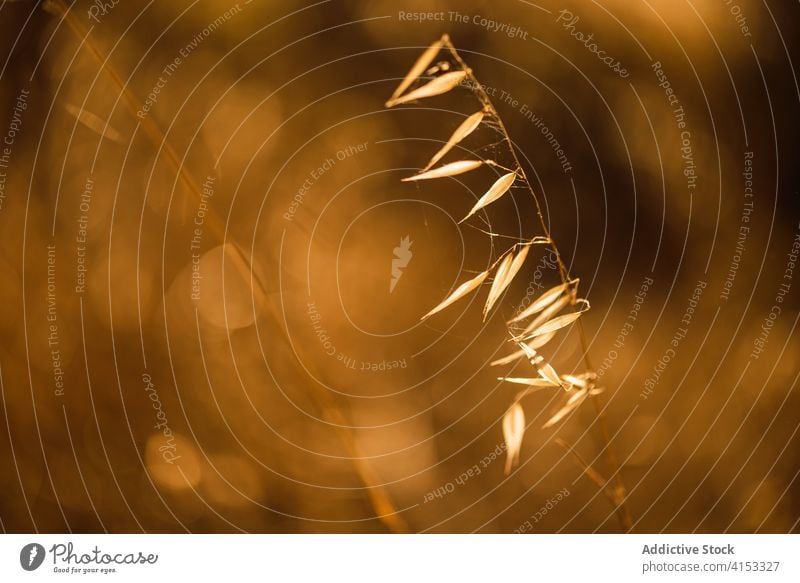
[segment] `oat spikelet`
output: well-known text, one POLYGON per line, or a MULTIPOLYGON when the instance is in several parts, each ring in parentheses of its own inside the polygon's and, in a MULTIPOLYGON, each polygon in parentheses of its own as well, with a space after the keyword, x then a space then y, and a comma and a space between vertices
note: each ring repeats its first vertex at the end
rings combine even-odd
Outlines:
POLYGON ((529 359, 532 365, 537 366, 537 371, 542 378, 550 382, 554 386, 562 387, 562 383, 555 369, 548 363, 533 349, 529 345, 519 341, 519 345, 529 359))
POLYGON ((453 71, 439 76, 422 86, 402 96, 390 100, 385 103, 386 107, 390 107, 424 98, 440 95, 449 91, 459 85, 466 77, 466 72, 462 71, 453 71))
POLYGON ((427 171, 450 151, 453 147, 464 139, 474 131, 481 123, 485 115, 482 110, 472 115, 462 122, 445 144, 431 159, 422 171, 427 171))
POLYGON ((537 317, 533 319, 519 336, 522 337, 526 336, 530 331, 534 330, 544 323, 548 321, 566 307, 570 303, 571 299, 569 295, 563 295, 541 312, 537 317))
POLYGON ((527 257, 530 247, 529 245, 523 245, 515 256, 506 276, 506 280, 503 287, 507 287, 512 281, 522 267, 527 257))
POLYGON ((452 294, 421 318, 423 320, 447 307, 459 299, 476 289, 485 280, 488 275, 488 271, 484 271, 472 279, 460 285, 452 294))
POLYGON ((443 45, 443 40, 441 39, 433 43, 428 49, 427 48, 417 60, 386 103, 386 107, 392 107, 394 101, 398 97, 424 72, 433 61, 440 51, 443 45))
POLYGON ((502 425, 504 438, 506 446, 506 459, 505 472, 507 476, 515 464, 518 464, 521 447, 525 429, 525 417, 523 409, 519 403, 515 402, 509 409, 504 416, 502 425))
POLYGON ((512 254, 509 253, 498 268, 496 275, 491 287, 487 301, 484 308, 483 315, 484 320, 493 306, 500 297, 505 289, 510 285, 514 278, 521 268, 527 256, 530 247, 526 245, 512 258, 512 254))
POLYGON ((544 363, 540 363, 538 371, 541 377, 545 379, 549 382, 554 386, 562 386, 562 384, 559 376, 553 367, 553 366, 548 363, 542 362, 544 363))
POLYGON ((538 299, 533 302, 522 312, 512 319, 507 322, 509 324, 517 322, 536 314, 550 305, 566 290, 568 284, 564 283, 552 288, 541 295, 538 299))
POLYGON ((447 164, 438 168, 409 177, 402 179, 403 183, 404 182, 433 179, 458 175, 475 169, 481 166, 483 162, 476 160, 462 160, 447 164))
POLYGON ((484 322, 489 311, 499 297, 503 290, 503 283, 506 279, 506 275, 511 265, 513 259, 511 253, 508 253, 503 259, 498 267, 489 292, 486 303, 483 310, 483 316, 484 322))
POLYGON ((480 198, 462 221, 466 220, 479 210, 497 200, 501 197, 510 189, 517 177, 516 172, 510 172, 497 179, 487 192, 480 198))
POLYGON ((576 307, 581 306, 581 308, 574 312, 553 318, 535 329, 522 339, 523 341, 528 340, 540 335, 545 334, 559 330, 575 322, 585 311, 589 309, 589 303, 585 300, 579 300, 579 304, 576 304, 576 307))

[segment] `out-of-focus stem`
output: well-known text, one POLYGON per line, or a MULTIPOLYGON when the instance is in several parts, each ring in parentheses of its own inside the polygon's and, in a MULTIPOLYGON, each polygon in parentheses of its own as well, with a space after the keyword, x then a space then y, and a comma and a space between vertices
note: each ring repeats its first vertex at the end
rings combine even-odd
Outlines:
MULTIPOLYGON (((391 532, 407 532, 407 525, 397 511, 387 491, 381 484, 372 467, 364 459, 348 421, 338 404, 337 399, 324 388, 314 383, 311 389, 311 397, 323 418, 334 428, 366 490, 368 497, 377 517, 391 532)), ((64 0, 47 0, 47 7, 60 15, 76 38, 82 42, 99 67, 117 88, 129 112, 138 119, 140 125, 153 145, 164 152, 166 158, 188 191, 200 203, 202 195, 201 190, 155 121, 148 115, 143 118, 138 116, 140 102, 112 67, 109 60, 91 39, 87 30, 72 13, 64 0)), ((267 296, 267 289, 257 275, 245 253, 234 243, 228 247, 236 254, 232 259, 233 266, 245 279, 253 281, 257 302, 269 315, 273 322, 282 333, 286 333, 267 296)), ((226 231, 223 223, 216 213, 209 211, 205 218, 205 224, 213 238, 222 243, 226 241, 226 231)))

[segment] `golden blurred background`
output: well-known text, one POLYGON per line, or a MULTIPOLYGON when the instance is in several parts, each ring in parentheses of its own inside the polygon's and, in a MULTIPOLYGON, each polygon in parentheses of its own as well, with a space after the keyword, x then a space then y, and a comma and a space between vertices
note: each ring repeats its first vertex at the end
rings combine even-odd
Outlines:
MULTIPOLYGON (((419 320, 455 286, 499 256, 510 240, 538 234, 535 206, 521 193, 494 204, 484 222, 458 223, 486 186, 485 174, 419 183, 399 181, 421 168, 477 103, 466 89, 386 110, 384 103, 422 50, 447 32, 494 102, 515 144, 564 259, 593 307, 585 316, 589 353, 606 391, 602 406, 636 532, 797 532, 800 519, 798 353, 800 215, 798 201, 798 5, 790 2, 615 0, 592 2, 437 0, 295 2, 198 0, 190 2, 48 1, 1 3, 0 168, 0 336, 1 406, 0 524, 5 532, 618 532, 614 510, 580 464, 611 477, 595 411, 587 404, 553 428, 541 429, 556 403, 548 392, 525 401, 527 420, 519 467, 505 476, 501 420, 517 390, 497 376, 527 376, 526 365, 488 366, 510 351, 506 324, 523 297, 535 297, 556 280, 549 254, 535 249, 498 308, 484 323, 478 302, 464 300, 423 322, 419 320)), ((486 127, 456 149, 462 156, 502 154, 486 127)), ((552 358, 567 364, 581 357, 579 344, 566 336, 552 358)))

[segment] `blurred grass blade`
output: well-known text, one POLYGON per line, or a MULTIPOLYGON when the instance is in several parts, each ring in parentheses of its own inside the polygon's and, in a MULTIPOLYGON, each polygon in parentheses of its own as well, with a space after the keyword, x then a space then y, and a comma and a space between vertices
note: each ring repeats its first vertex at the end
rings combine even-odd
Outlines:
POLYGON ((423 320, 447 307, 459 299, 470 293, 475 289, 485 280, 488 275, 488 271, 484 271, 472 279, 460 285, 451 295, 421 318, 423 320))
POLYGON ((70 104, 65 104, 66 111, 76 119, 81 124, 95 133, 114 142, 124 145, 125 142, 119 132, 109 125, 98 116, 86 110, 70 104))
POLYGON ((386 108, 416 100, 439 95, 449 91, 458 85, 466 78, 467 74, 465 71, 454 71, 439 76, 421 87, 412 91, 407 94, 390 100, 386 102, 386 108))
POLYGON ((504 438, 506 446, 506 459, 505 472, 507 476, 510 473, 512 466, 518 463, 523 438, 525 430, 525 417, 523 409, 520 404, 515 402, 504 416, 502 426, 504 438))
POLYGON ((586 388, 589 384, 589 379, 593 380, 596 378, 596 374, 592 373, 585 373, 580 375, 562 375, 562 379, 566 382, 570 384, 582 388, 586 388))
POLYGON ((588 391, 585 389, 580 389, 570 396, 566 404, 571 406, 580 401, 588 395, 588 391))
POLYGON ((432 170, 415 175, 414 176, 401 179, 404 182, 433 179, 458 175, 476 169, 482 165, 482 161, 472 160, 460 160, 462 161, 453 162, 432 170))
POLYGON ((588 391, 586 389, 582 389, 571 396, 567 403, 552 416, 548 420, 542 427, 544 429, 549 427, 557 423, 581 404, 588 395, 588 391))
POLYGON ((479 111, 466 119, 455 131, 444 146, 433 156, 429 162, 422 170, 427 171, 451 150, 457 144, 464 139, 478 127, 483 119, 484 115, 484 111, 479 111))

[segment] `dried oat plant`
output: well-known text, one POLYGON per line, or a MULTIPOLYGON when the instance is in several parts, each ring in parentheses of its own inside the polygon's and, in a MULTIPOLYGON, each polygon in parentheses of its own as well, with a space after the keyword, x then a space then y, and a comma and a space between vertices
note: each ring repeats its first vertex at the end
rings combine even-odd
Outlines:
POLYGON ((560 406, 544 424, 543 428, 554 426, 564 420, 583 403, 593 401, 596 420, 603 442, 603 451, 611 478, 606 479, 563 440, 555 440, 573 455, 586 474, 601 490, 612 505, 623 529, 629 531, 632 524, 626 501, 626 489, 620 473, 620 466, 613 451, 599 396, 603 389, 597 385, 597 376, 590 362, 581 315, 590 308, 588 300, 578 297, 579 279, 571 277, 544 218, 539 200, 526 175, 510 136, 487 93, 454 47, 448 35, 444 35, 420 56, 387 102, 386 108, 440 95, 461 88, 466 88, 476 100, 479 110, 469 114, 420 172, 402 181, 421 181, 456 176, 488 166, 500 175, 467 213, 462 222, 511 192, 512 188, 527 190, 534 201, 542 234, 526 241, 517 242, 499 256, 490 267, 463 283, 422 318, 428 318, 482 287, 487 281, 491 281, 483 310, 484 320, 522 269, 532 247, 537 244, 549 248, 558 267, 560 283, 542 294, 507 323, 516 351, 491 363, 495 366, 506 365, 526 357, 536 375, 529 377, 497 377, 501 380, 523 386, 503 417, 502 430, 507 449, 506 470, 507 475, 519 459, 526 423, 522 401, 527 395, 539 391, 555 390, 561 393, 560 406), (438 165, 454 147, 481 126, 489 127, 498 133, 514 167, 507 168, 495 160, 477 159, 462 159, 438 165), (577 325, 582 350, 583 371, 568 374, 558 371, 538 350, 553 339, 559 332, 577 325))

